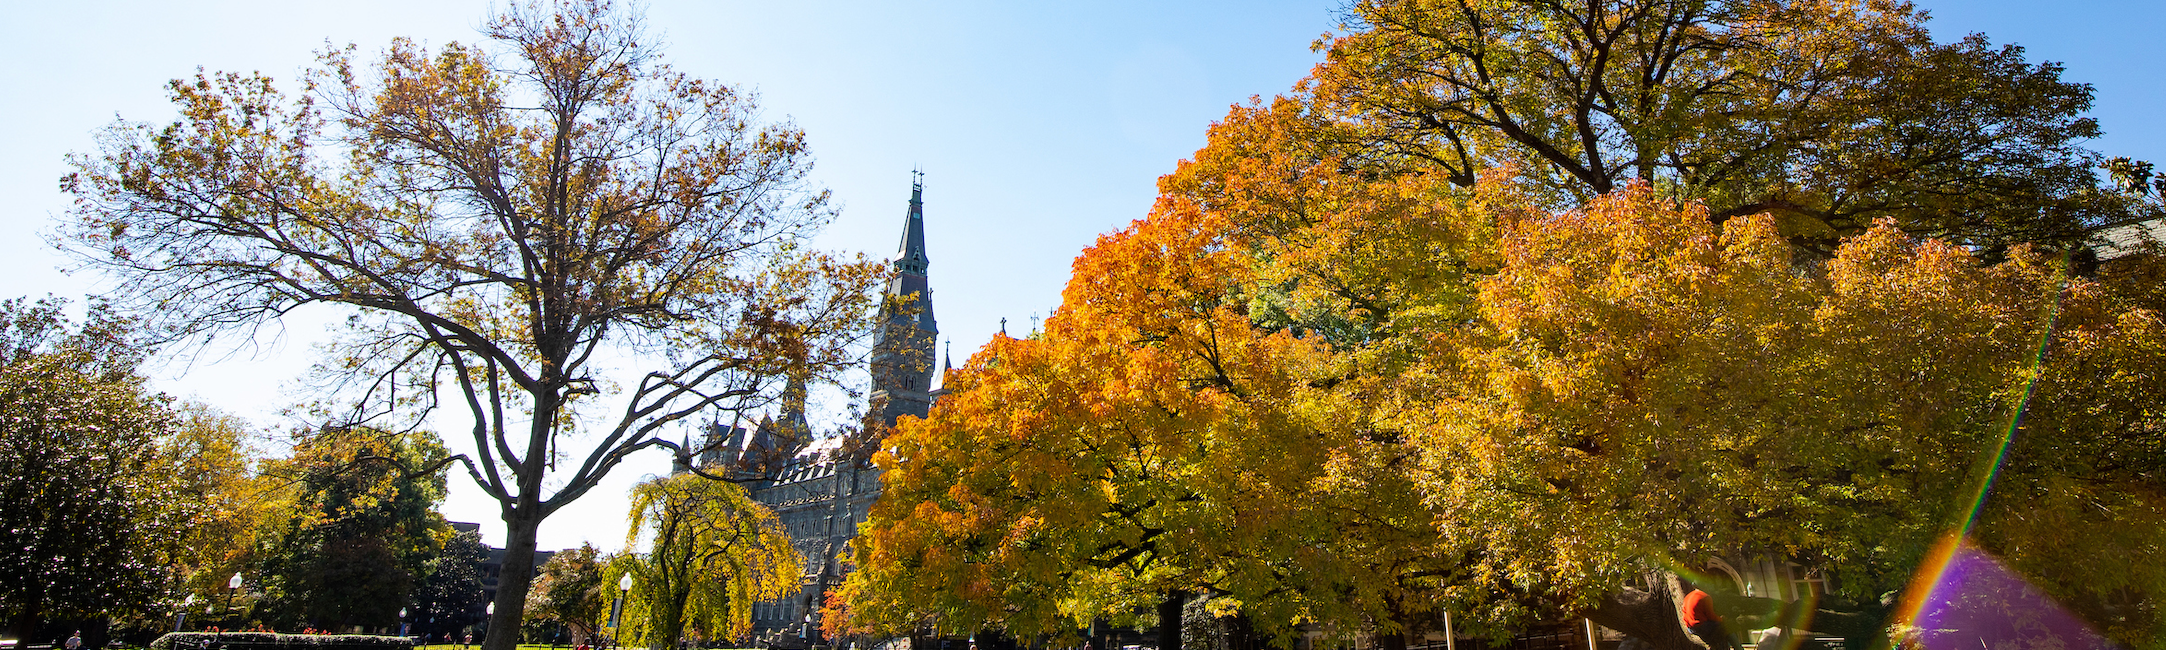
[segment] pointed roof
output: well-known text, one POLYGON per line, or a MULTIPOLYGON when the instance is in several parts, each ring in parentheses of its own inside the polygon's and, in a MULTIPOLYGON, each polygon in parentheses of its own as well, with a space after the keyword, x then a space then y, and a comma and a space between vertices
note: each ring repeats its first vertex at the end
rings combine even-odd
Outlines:
POLYGON ((897 257, 893 263, 894 267, 898 272, 922 276, 926 274, 930 258, 926 255, 923 219, 922 190, 922 173, 913 171, 914 177, 911 196, 906 213, 906 221, 899 247, 897 257))
POLYGON ((810 428, 806 414, 807 382, 804 374, 792 372, 783 394, 782 419, 781 425, 788 427, 801 441, 809 437, 810 428))

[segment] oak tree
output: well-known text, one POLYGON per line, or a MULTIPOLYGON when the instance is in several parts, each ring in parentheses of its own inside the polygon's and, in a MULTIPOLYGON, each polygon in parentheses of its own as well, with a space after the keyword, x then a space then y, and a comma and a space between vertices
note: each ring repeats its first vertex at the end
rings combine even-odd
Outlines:
POLYGON ((486 22, 487 45, 394 43, 371 65, 357 60, 352 48, 325 52, 291 98, 263 74, 205 73, 168 87, 179 118, 166 125, 120 123, 103 134, 98 153, 74 156, 62 186, 77 200, 60 238, 84 263, 115 278, 126 305, 163 319, 177 338, 246 334, 308 304, 339 306, 351 320, 327 362, 347 380, 330 386, 350 409, 342 423, 416 422, 441 405, 468 424, 468 452, 453 458, 501 508, 508 552, 486 647, 508 650, 518 637, 538 525, 552 513, 585 494, 631 453, 671 444, 656 434, 699 413, 763 408, 775 396, 785 369, 819 378, 851 366, 849 343, 868 328, 881 265, 812 251, 807 241, 834 214, 826 193, 805 181, 811 162, 804 134, 787 123, 761 123, 752 94, 671 70, 633 16, 602 0, 515 4, 486 22), (605 365, 637 371, 618 378, 605 365))
POLYGON ((1518 183, 1560 210, 1637 181, 1676 197, 1705 201, 1714 221, 1764 212, 1776 215, 1793 242, 1820 252, 1888 217, 1909 231, 1973 245, 2079 241, 2090 227, 2160 214, 2156 203, 2100 183, 2096 169, 2107 161, 2083 145, 2101 131, 2089 117, 2092 87, 2062 80, 2058 64, 2028 62, 2019 46, 1993 46, 1981 35, 1936 44, 1926 29, 1925 13, 1902 0, 1604 0, 1571 4, 1538 0, 1368 0, 1346 9, 1346 32, 1318 43, 1328 54, 1308 88, 1319 105, 1352 126, 1338 137, 1370 147, 1364 157, 1418 159, 1461 186, 1472 186, 1485 170, 1508 169, 1518 183))

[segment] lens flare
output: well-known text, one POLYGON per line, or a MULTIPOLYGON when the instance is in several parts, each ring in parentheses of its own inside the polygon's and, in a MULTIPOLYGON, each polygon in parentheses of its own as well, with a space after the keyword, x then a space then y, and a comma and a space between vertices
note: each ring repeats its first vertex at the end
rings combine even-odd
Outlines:
POLYGON ((2033 355, 2023 391, 1997 444, 1988 448, 1978 464, 1967 506, 1956 515, 1950 531, 1932 546, 1906 589, 1894 619, 1907 628, 1903 646, 1921 646, 1925 650, 2001 650, 2005 648, 2058 648, 2068 650, 2114 647, 2111 643, 2015 572, 1970 541, 1970 536, 2024 420, 2054 334, 2066 283, 2064 277, 2051 301, 2043 329, 2033 355))
POLYGON ((2067 650, 2106 649, 2116 646, 1993 556, 1958 537, 1955 542, 1936 549, 1933 582, 1924 588, 1912 587, 1925 594, 1905 606, 1906 646, 1914 645, 1925 650, 1999 650, 2005 648, 2055 648, 2067 650))

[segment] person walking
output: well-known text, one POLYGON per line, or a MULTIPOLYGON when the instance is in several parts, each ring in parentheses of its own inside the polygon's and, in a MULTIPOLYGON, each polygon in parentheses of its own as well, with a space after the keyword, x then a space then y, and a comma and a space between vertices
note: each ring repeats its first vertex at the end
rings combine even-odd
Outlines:
POLYGON ((1711 596, 1699 588, 1689 580, 1680 578, 1680 587, 1688 591, 1682 603, 1683 619, 1686 627, 1702 640, 1711 650, 1734 650, 1734 646, 1719 616, 1715 611, 1711 596))

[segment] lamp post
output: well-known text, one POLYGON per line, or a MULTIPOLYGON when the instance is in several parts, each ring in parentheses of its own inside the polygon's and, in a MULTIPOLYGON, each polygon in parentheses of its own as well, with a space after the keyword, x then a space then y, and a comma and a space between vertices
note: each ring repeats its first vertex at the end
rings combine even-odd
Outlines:
POLYGON ((225 610, 226 617, 231 617, 231 607, 234 596, 237 591, 243 584, 243 578, 241 573, 237 571, 227 582, 229 590, 225 610))
POLYGON ((195 599, 195 594, 189 593, 184 600, 176 616, 176 622, 174 630, 177 633, 182 631, 188 611, 195 599))
POLYGON ((628 593, 635 581, 628 571, 618 582, 620 589, 620 597, 613 601, 609 627, 613 629, 619 628, 621 620, 621 615, 624 603, 628 598, 628 593))
POLYGON ((409 628, 406 619, 408 612, 407 607, 402 607, 398 613, 400 625, 399 636, 404 637, 408 636, 409 628))

